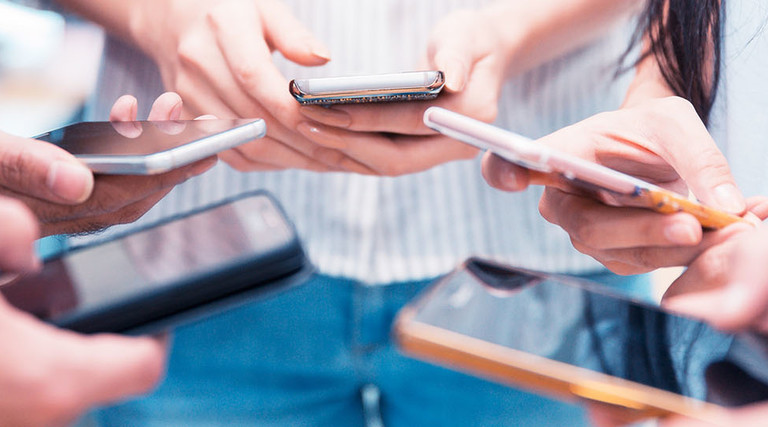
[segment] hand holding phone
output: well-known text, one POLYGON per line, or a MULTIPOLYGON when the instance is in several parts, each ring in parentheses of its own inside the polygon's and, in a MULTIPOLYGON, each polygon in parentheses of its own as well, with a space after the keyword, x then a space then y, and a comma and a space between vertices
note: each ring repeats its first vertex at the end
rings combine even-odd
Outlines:
MULTIPOLYGON (((216 157, 211 157, 155 175, 128 175, 100 174, 96 176, 80 161, 62 149, 51 144, 36 140, 29 141, 21 139, 21 144, 25 142, 22 159, 40 160, 40 154, 52 151, 65 154, 67 161, 76 165, 77 175, 68 167, 63 167, 55 162, 48 165, 47 175, 40 177, 39 168, 28 172, 26 163, 16 163, 17 167, 21 166, 27 180, 24 187, 13 192, 12 196, 24 202, 36 215, 40 224, 41 235, 78 233, 95 231, 112 225, 135 221, 154 205, 176 185, 204 172, 216 164, 216 157), (31 189, 48 186, 50 191, 58 191, 66 183, 71 187, 78 183, 86 187, 80 198, 67 204, 38 195, 31 189), (57 183, 52 188, 50 183, 57 183)), ((177 94, 168 92, 157 98, 148 117, 153 121, 177 120, 181 112, 181 100, 177 94)), ((136 120, 136 99, 127 95, 116 100, 109 118, 114 122, 136 120)), ((0 153, 0 162, 5 162, 7 153, 0 153)), ((113 126, 109 125, 108 133, 117 133, 113 126)))
POLYGON ((289 87, 290 92, 299 103, 306 105, 325 105, 425 100, 437 98, 445 83, 444 74, 440 71, 417 71, 400 73, 307 79, 296 79, 291 81, 289 87))
POLYGON ((263 137, 266 132, 265 122, 261 119, 215 119, 207 120, 132 121, 112 122, 81 122, 48 132, 35 138, 52 143, 73 154, 95 172, 104 174, 149 175, 163 173, 215 155, 220 152, 244 143, 263 137))
MULTIPOLYGON (((578 158, 608 165, 646 179, 627 179, 603 168, 599 170, 583 162, 571 171, 559 168, 573 162, 559 154, 546 162, 552 170, 532 171, 491 153, 486 153, 483 165, 483 174, 490 185, 506 191, 522 191, 530 183, 547 185, 538 208, 544 218, 568 232, 576 249, 594 258, 617 274, 639 274, 663 267, 688 265, 705 250, 752 226, 738 218, 746 212, 746 206, 724 157, 689 103, 678 97, 648 101, 630 108, 600 114, 541 138, 533 145, 535 153, 546 147, 560 153, 576 153, 578 158), (677 194, 687 193, 689 188, 703 203, 697 203, 677 194), (713 229, 729 225, 721 230, 703 232, 702 223, 713 229), (653 211, 670 209, 674 212, 662 216, 653 211), (611 182, 625 186, 605 188, 603 184, 611 182), (647 180, 654 180, 655 188, 646 186, 647 180), (639 202, 651 208, 632 206, 639 202), (680 193, 668 192, 666 188, 673 188, 680 193), (628 206, 616 207, 605 203, 628 206), (639 193, 631 193, 636 186, 639 193)), ((493 133, 501 139, 520 140, 500 129, 492 128, 493 133)), ((525 147, 532 145, 523 139, 525 147)))
POLYGON ((216 313, 295 283, 292 279, 309 272, 309 265, 293 227, 273 198, 260 191, 237 200, 233 200, 104 242, 79 248, 46 261, 41 272, 25 275, 0 288, 0 293, 13 305, 57 326, 84 333, 112 332, 123 333, 152 333, 216 313))
POLYGON ((471 259, 404 308, 396 317, 394 333, 400 348, 414 357, 507 384, 570 401, 599 403, 629 410, 638 418, 678 414, 721 425, 725 422, 724 407, 736 407, 768 399, 768 338, 750 334, 734 335, 720 332, 701 322, 611 294, 598 285, 576 279, 515 268, 477 259, 471 259))

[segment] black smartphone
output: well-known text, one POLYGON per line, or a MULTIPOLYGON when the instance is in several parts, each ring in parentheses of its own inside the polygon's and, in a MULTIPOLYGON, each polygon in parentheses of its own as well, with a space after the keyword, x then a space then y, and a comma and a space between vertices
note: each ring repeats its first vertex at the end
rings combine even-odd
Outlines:
POLYGON ((306 278, 311 269, 295 231, 274 198, 263 192, 258 192, 101 243, 76 249, 45 261, 41 272, 20 277, 1 287, 0 292, 13 305, 57 326, 83 333, 113 332, 130 334, 156 332, 212 314, 282 289, 306 278))
POLYGON ((571 278, 514 268, 478 259, 471 259, 400 311, 395 324, 395 337, 404 351, 416 357, 566 400, 590 401, 617 406, 633 413, 639 418, 679 414, 716 424, 725 419, 723 407, 738 406, 768 400, 768 337, 754 334, 735 335, 721 332, 699 321, 665 311, 657 307, 617 296, 599 285, 571 278))
POLYGON ((163 173, 208 157, 235 146, 263 137, 266 132, 266 125, 263 119, 216 119, 208 120, 146 121, 120 122, 85 122, 77 123, 36 136, 35 138, 55 144, 73 154, 95 172, 106 174, 120 174, 143 175, 163 173))
POLYGON ((293 79, 289 85, 289 91, 299 103, 307 105, 315 104, 320 105, 407 101, 435 99, 444 87, 445 79, 442 71, 416 71, 399 73, 337 77, 306 79, 293 79))

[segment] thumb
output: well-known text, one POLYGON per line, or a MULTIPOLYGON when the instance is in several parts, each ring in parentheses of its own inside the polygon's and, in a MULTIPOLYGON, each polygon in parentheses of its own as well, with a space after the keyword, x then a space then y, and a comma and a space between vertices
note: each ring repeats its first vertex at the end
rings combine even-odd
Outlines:
POLYGON ((3 141, 0 145, 0 186, 4 187, 15 192, 53 202, 72 204, 80 203, 86 200, 91 194, 94 184, 92 172, 72 155, 50 143, 18 137, 0 133, 0 137, 3 141))
MULTIPOLYGON (((727 256, 719 262, 726 266, 726 277, 723 286, 712 289, 675 296, 663 302, 666 307, 707 320, 719 328, 727 330, 739 330, 747 328, 765 329, 765 317, 768 310, 768 265, 764 262, 768 254, 768 227, 760 227, 756 229, 749 229, 738 236, 727 256)), ((701 286, 707 284, 705 275, 700 282, 701 286)))
POLYGON ((466 84, 475 61, 475 47, 467 32, 456 30, 467 27, 466 21, 470 18, 464 16, 463 11, 449 16, 438 24, 431 34, 427 52, 429 65, 436 70, 444 71, 446 81, 445 85, 446 89, 452 92, 460 92, 466 84))
POLYGON ((277 50, 288 59, 301 65, 312 66, 322 65, 331 60, 330 50, 320 41, 299 21, 295 17, 288 7, 281 2, 273 1, 265 1, 262 8, 262 23, 265 33, 265 39, 272 48, 277 50))
POLYGON ((659 146, 663 158, 672 165, 697 198, 706 205, 727 212, 740 215, 746 211, 746 202, 736 183, 726 159, 712 138, 691 104, 682 98, 671 97, 644 104, 654 110, 648 114, 651 119, 662 124, 656 128, 662 131, 653 137, 665 140, 659 146))
POLYGON ((126 337, 108 334, 93 336, 72 336, 78 341, 80 358, 78 366, 72 369, 73 375, 81 375, 83 371, 90 374, 79 379, 83 401, 98 404, 113 402, 128 397, 149 392, 160 380, 164 373, 167 351, 167 340, 150 337, 126 337))

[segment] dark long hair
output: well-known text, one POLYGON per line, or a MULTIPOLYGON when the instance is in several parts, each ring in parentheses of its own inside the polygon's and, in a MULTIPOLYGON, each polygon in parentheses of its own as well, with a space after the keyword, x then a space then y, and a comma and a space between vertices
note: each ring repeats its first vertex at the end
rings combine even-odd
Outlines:
POLYGON ((716 97, 718 84, 720 77, 722 30, 725 19, 724 6, 725 0, 647 0, 647 6, 641 17, 636 43, 644 34, 648 36, 649 45, 641 58, 652 55, 657 59, 663 77, 675 94, 690 101, 705 124, 709 121, 710 113, 716 97))

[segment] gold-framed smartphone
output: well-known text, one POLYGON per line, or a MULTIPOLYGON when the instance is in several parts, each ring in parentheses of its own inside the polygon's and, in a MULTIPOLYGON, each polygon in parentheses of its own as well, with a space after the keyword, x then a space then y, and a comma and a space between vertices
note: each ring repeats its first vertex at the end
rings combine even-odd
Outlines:
POLYGON ((671 313, 654 306, 615 295, 599 285, 563 276, 552 275, 514 268, 478 259, 470 259, 401 310, 396 319, 393 334, 401 350, 416 358, 564 400, 612 405, 630 413, 637 419, 678 414, 717 424, 725 419, 724 408, 768 400, 768 338, 751 334, 734 335, 721 332, 699 321, 671 313))
POLYGON ((293 79, 289 85, 289 91, 299 103, 306 105, 324 105, 427 100, 436 98, 444 86, 445 80, 443 71, 415 71, 409 72, 369 75, 304 79, 293 79))
POLYGON ((661 213, 685 212, 695 216, 704 228, 719 229, 737 222, 745 222, 745 220, 735 215, 712 208, 684 196, 615 170, 539 144, 528 138, 454 112, 438 107, 430 107, 425 111, 423 119, 427 126, 445 135, 478 148, 490 151, 515 164, 530 170, 546 174, 561 186, 575 189, 610 206, 647 208, 661 213))

